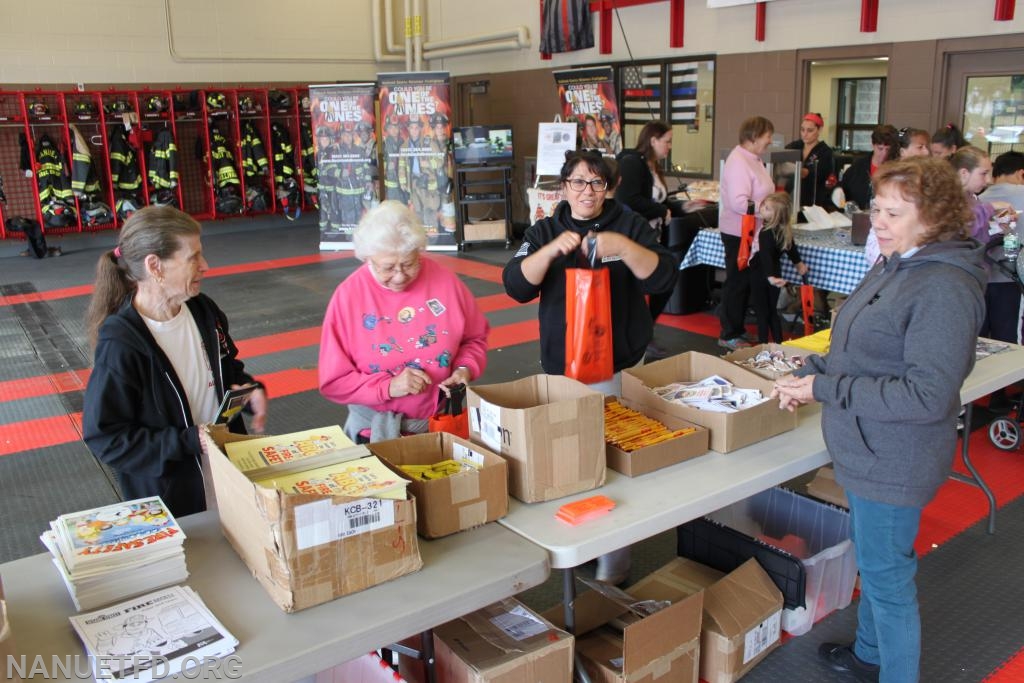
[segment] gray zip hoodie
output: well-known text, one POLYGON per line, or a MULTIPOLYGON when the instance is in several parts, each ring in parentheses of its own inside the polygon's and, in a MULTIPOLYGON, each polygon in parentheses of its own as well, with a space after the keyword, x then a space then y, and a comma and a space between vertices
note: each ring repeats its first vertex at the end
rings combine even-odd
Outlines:
POLYGON ((922 507, 931 500, 950 472, 956 445, 956 421, 960 406, 959 389, 973 367, 975 343, 985 310, 983 295, 987 276, 982 265, 984 247, 973 241, 951 241, 928 244, 906 259, 896 254, 874 266, 840 309, 833 326, 829 354, 811 357, 797 376, 815 375, 812 394, 823 405, 822 426, 824 439, 834 462, 838 483, 859 497, 892 505, 922 507))

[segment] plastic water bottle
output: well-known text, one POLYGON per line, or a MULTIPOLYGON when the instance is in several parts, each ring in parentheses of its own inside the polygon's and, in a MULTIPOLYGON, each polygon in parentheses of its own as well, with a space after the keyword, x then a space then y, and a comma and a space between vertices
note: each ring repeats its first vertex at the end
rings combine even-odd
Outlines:
POLYGON ((1011 221, 1007 233, 1004 237, 1003 248, 1006 259, 1007 259, 1015 262, 1020 252, 1020 240, 1017 231, 1017 226, 1015 221, 1011 221))

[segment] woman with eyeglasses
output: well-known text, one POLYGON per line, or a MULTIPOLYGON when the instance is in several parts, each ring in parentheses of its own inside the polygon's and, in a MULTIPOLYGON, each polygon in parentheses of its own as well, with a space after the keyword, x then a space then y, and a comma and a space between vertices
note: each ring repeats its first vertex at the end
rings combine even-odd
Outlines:
MULTIPOLYGON (((609 269, 614 375, 610 380, 590 385, 595 389, 617 397, 621 392, 620 370, 641 364, 653 335, 653 322, 644 296, 671 291, 677 276, 676 265, 669 251, 658 243, 657 234, 641 215, 627 210, 607 193, 617 182, 616 174, 604 156, 592 151, 568 152, 559 176, 565 199, 557 205, 552 216, 539 221, 527 229, 521 247, 503 269, 503 280, 506 291, 516 302, 527 303, 539 297, 541 365, 546 374, 561 375, 565 372, 566 297, 566 269, 585 264, 589 255, 588 238, 593 238, 597 261, 609 269)), ((598 561, 597 578, 617 585, 627 578, 630 562, 628 548, 601 557, 598 561)))
POLYGON ((356 442, 376 441, 427 431, 428 419, 438 410, 438 389, 448 394, 451 385, 466 384, 484 373, 489 325, 468 289, 457 276, 423 254, 427 244, 426 232, 414 213, 402 203, 389 199, 365 214, 353 234, 354 254, 364 263, 338 285, 328 305, 322 329, 318 371, 320 391, 325 398, 349 407, 344 432, 356 442))

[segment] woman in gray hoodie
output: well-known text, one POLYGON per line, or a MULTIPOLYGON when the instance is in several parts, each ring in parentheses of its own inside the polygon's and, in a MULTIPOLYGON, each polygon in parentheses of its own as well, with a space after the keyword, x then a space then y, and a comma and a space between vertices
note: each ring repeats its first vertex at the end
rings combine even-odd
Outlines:
POLYGON ((983 247, 969 238, 971 214, 958 179, 947 161, 925 157, 889 162, 880 167, 873 179, 876 204, 872 217, 882 256, 841 308, 833 326, 829 354, 809 357, 805 368, 777 381, 773 394, 787 410, 815 400, 822 404, 822 430, 839 481, 849 498, 855 550, 862 583, 856 640, 852 645, 825 643, 818 652, 833 669, 854 673, 859 680, 913 683, 919 680, 920 622, 914 577, 917 565, 914 545, 922 510, 949 475, 956 446, 960 387, 973 366, 975 342, 984 314, 985 271, 982 266, 983 247))

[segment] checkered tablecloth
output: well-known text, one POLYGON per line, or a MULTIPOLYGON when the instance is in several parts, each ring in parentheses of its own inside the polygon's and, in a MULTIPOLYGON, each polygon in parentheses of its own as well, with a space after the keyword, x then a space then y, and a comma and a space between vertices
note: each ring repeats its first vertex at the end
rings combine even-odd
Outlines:
MULTIPOLYGON (((848 294, 854 289, 868 270, 863 247, 851 246, 846 232, 833 230, 817 231, 795 230, 795 237, 801 258, 809 267, 809 282, 814 286, 822 289, 848 294)), ((681 263, 681 269, 701 264, 724 268, 724 249, 718 229, 702 229, 681 263)), ((782 277, 794 284, 800 284, 801 280, 788 257, 782 256, 782 277)))

